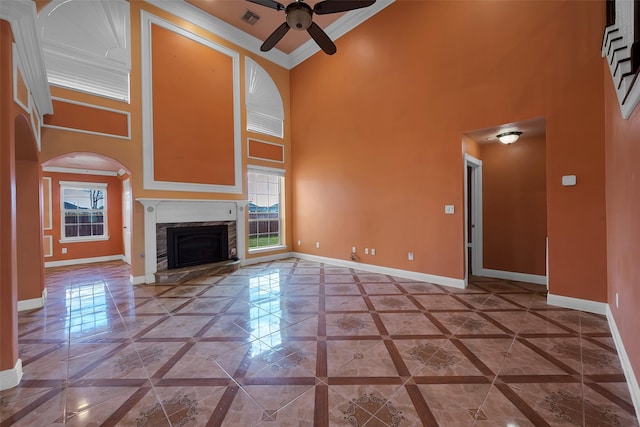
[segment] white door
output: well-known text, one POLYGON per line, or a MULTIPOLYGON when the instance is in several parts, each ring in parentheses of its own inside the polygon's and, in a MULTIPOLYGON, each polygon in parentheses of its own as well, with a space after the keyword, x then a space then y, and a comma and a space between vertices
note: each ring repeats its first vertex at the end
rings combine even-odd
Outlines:
POLYGON ((128 178, 123 181, 123 191, 122 195, 123 199, 122 203, 123 209, 123 234, 124 256, 124 260, 127 264, 131 264, 131 219, 132 201, 130 183, 130 179, 128 178))

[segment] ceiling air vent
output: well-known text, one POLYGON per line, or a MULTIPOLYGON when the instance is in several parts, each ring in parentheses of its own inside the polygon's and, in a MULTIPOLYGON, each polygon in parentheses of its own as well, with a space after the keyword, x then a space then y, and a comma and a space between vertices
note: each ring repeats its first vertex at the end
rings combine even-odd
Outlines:
POLYGON ((241 19, 251 25, 254 25, 260 18, 260 16, 253 12, 247 9, 241 19))

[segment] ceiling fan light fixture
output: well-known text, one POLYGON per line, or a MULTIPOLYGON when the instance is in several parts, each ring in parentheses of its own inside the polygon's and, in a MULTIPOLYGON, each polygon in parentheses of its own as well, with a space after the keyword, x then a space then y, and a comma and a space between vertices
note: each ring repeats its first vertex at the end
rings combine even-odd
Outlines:
POLYGON ((509 131, 511 132, 507 132, 496 135, 496 136, 501 143, 506 144, 506 145, 511 144, 517 141, 522 133, 523 132, 517 131, 509 131))
POLYGON ((286 21, 290 28, 301 31, 306 31, 311 25, 312 21, 311 10, 309 6, 304 3, 293 3, 287 8, 286 15, 286 21))

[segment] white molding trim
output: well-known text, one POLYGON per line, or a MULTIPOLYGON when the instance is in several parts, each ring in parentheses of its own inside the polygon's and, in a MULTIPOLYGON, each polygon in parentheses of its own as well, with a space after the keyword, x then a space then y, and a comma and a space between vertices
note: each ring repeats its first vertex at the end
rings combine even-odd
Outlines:
POLYGON ((18 97, 18 75, 24 75, 17 50, 15 43, 12 43, 13 67, 13 96, 14 102, 20 106, 24 111, 30 114, 32 110, 31 107, 31 97, 29 93, 27 93, 27 104, 29 105, 24 105, 18 97))
MULTIPOLYGON (((262 52, 259 48, 263 41, 220 20, 185 2, 180 2, 172 0, 145 0, 146 2, 202 28, 261 57, 269 60, 289 70, 321 50, 314 41, 310 39, 290 54, 285 53, 275 48, 267 52, 262 52)), ((348 12, 326 28, 325 32, 334 41, 365 21, 394 2, 394 0, 377 0, 375 4, 366 8, 348 12)))
POLYGON ((127 111, 104 107, 93 104, 85 103, 81 102, 58 97, 52 97, 52 100, 70 104, 77 105, 98 110, 108 111, 109 112, 125 115, 127 120, 127 136, 86 130, 61 126, 42 124, 42 127, 47 128, 55 129, 94 135, 103 136, 114 138, 129 140, 131 139, 131 113, 127 111))
POLYGON ((53 235, 47 235, 43 236, 44 255, 42 256, 45 258, 54 256, 53 255, 53 235))
POLYGON ((17 386, 20 382, 23 376, 22 363, 21 359, 18 359, 14 367, 14 368, 2 371, 0 371, 0 391, 6 390, 17 386))
MULTIPOLYGON (((394 0, 378 0, 373 5, 365 8, 351 11, 341 17, 325 28, 326 34, 334 41, 364 22, 394 2, 394 0)), ((307 41, 289 55, 290 61, 290 70, 321 50, 312 38, 307 41)))
POLYGON ((2 0, 2 7, 0 7, 0 19, 6 20, 10 23, 20 63, 24 72, 23 78, 33 98, 40 119, 44 114, 52 114, 53 110, 42 46, 37 24, 37 15, 35 2, 28 0, 2 0))
POLYGON ((267 141, 261 140, 256 138, 248 137, 247 140, 247 158, 250 159, 262 161, 269 162, 284 164, 285 162, 285 147, 283 143, 278 143, 267 141), (251 140, 256 142, 280 147, 282 152, 282 160, 276 160, 258 157, 251 156, 249 148, 251 140))
POLYGON ((547 299, 547 304, 577 310, 598 314, 605 314, 607 305, 606 303, 582 299, 552 294, 548 292, 547 299))
POLYGON ((461 289, 465 289, 465 284, 464 279, 459 279, 441 276, 386 267, 345 260, 331 258, 294 252, 291 255, 298 258, 313 261, 329 264, 337 266, 351 268, 380 274, 384 274, 414 280, 461 289))
POLYGON ((130 283, 133 285, 145 284, 145 276, 136 276, 130 275, 130 283))
MULTIPOLYGON (((43 193, 45 193, 45 186, 48 191, 48 206, 49 224, 43 224, 43 230, 52 230, 53 228, 52 204, 53 200, 52 191, 52 177, 42 177, 43 187, 43 193)), ((46 167, 43 167, 43 171, 46 171, 46 167)), ((43 194, 43 199, 45 195, 47 194, 43 194)), ((44 223, 44 218, 43 221, 44 223)))
POLYGON ((486 269, 482 268, 480 276, 508 280, 531 283, 546 286, 548 282, 547 277, 545 276, 523 273, 504 271, 490 269, 486 269))
POLYGON ((468 252, 468 243, 469 232, 471 232, 472 241, 471 246, 472 251, 471 270, 478 272, 482 271, 483 259, 483 253, 482 188, 482 161, 466 153, 463 155, 464 180, 464 237, 465 277, 465 284, 468 284, 469 267, 468 252), (471 190, 473 198, 471 209, 472 218, 471 219, 475 226, 472 230, 468 229, 469 220, 468 193, 471 190), (468 189, 468 167, 472 167, 472 188, 468 189))
POLYGON ((44 307, 47 297, 47 289, 45 288, 42 293, 42 297, 19 301, 18 300, 17 307, 18 312, 35 309, 44 307))
POLYGON ((142 121, 143 133, 142 137, 143 149, 143 185, 145 190, 189 191, 196 192, 242 194, 242 132, 241 125, 240 56, 238 52, 188 31, 170 22, 155 16, 145 11, 141 11, 141 25, 142 73, 142 121), (156 181, 154 170, 153 106, 152 91, 151 24, 154 24, 228 56, 232 59, 233 74, 234 156, 234 185, 205 184, 161 181, 156 181))
POLYGON ((245 256, 246 240, 246 229, 245 212, 248 202, 241 200, 226 200, 222 201, 202 199, 166 199, 138 198, 135 200, 144 206, 144 245, 145 283, 154 284, 157 270, 157 247, 156 224, 163 223, 196 222, 215 221, 236 221, 236 251, 238 259, 242 260, 245 256))
POLYGON ((86 258, 71 259, 67 260, 45 262, 44 266, 47 268, 63 266, 77 265, 84 264, 101 262, 114 261, 123 261, 124 255, 109 255, 111 256, 106 256, 86 258))
POLYGON ((294 255, 290 252, 285 252, 281 253, 243 259, 240 264, 242 266, 246 266, 265 262, 269 262, 276 261, 292 257, 294 255))
POLYGON ((606 310, 606 315, 619 358, 621 363, 626 380, 635 410, 636 416, 640 417, 640 391, 640 387, 624 345, 624 343, 617 327, 614 316, 609 305, 607 303, 606 310))
POLYGON ((67 173, 78 174, 90 175, 109 176, 116 176, 119 174, 114 171, 92 170, 88 169, 76 169, 74 168, 62 167, 45 166, 42 168, 44 172, 67 173))
POLYGON ((291 69, 289 56, 278 49, 273 49, 268 52, 261 52, 259 48, 263 41, 242 31, 235 27, 183 1, 167 0, 144 0, 148 3, 177 17, 185 20, 195 25, 243 48, 259 56, 269 60, 287 69, 291 69))

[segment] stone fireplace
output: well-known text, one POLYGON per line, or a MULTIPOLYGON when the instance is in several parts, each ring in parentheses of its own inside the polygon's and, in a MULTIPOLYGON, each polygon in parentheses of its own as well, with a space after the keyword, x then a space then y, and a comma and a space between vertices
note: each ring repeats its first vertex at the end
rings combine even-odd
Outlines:
POLYGON ((244 214, 246 202, 236 201, 185 200, 169 199, 145 199, 136 199, 145 207, 145 283, 156 283, 155 274, 173 269, 188 267, 188 265, 206 264, 224 260, 243 259, 245 251, 245 221, 244 214), (176 267, 174 258, 176 254, 172 254, 171 267, 169 259, 170 252, 179 249, 182 244, 187 254, 177 255, 178 262, 176 267), (177 235, 178 241, 174 241, 177 235))

